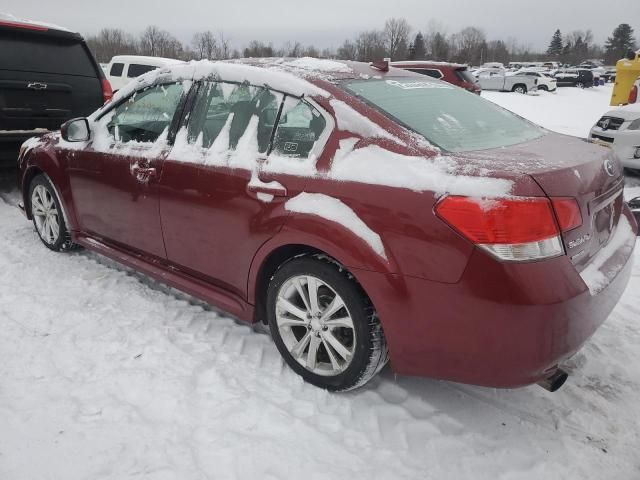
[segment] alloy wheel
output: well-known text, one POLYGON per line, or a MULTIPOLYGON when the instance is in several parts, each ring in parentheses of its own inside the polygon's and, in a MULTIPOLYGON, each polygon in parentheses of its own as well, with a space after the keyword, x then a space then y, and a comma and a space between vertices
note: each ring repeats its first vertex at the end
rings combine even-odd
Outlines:
POLYGON ((31 210, 38 233, 42 240, 49 245, 55 244, 59 238, 60 232, 59 212, 52 194, 44 185, 37 185, 33 190, 31 198, 31 210))
POLYGON ((352 360, 356 346, 356 336, 352 317, 341 296, 329 285, 317 277, 309 275, 296 275, 284 282, 278 292, 276 303, 276 320, 278 331, 287 350, 296 361, 309 371, 321 376, 335 376, 346 370, 352 360))

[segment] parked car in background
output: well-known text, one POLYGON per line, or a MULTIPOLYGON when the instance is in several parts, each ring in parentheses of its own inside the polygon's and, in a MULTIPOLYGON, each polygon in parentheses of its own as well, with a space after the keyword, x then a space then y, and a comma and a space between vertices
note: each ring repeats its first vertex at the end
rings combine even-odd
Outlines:
POLYGON ((535 76, 504 74, 488 70, 480 73, 478 77, 478 82, 482 90, 507 91, 525 94, 530 91, 535 91, 537 88, 538 80, 535 76))
POLYGON ((467 65, 445 62, 423 61, 399 61, 397 62, 390 62, 392 66, 428 76, 445 81, 449 83, 465 89, 473 93, 480 94, 481 90, 476 78, 471 73, 467 65))
POLYGON ((112 58, 107 67, 107 76, 115 93, 133 79, 143 74, 155 69, 183 63, 182 61, 168 58, 131 55, 119 55, 112 58))
POLYGON ((555 78, 557 81, 557 87, 568 87, 589 88, 594 86, 594 75, 589 69, 562 69, 555 74, 555 78))
POLYGON ((602 117, 598 121, 592 128, 590 132, 590 139, 596 142, 613 148, 621 160, 625 168, 632 170, 636 172, 640 172, 640 103, 636 103, 614 109, 608 112, 602 117))
POLYGON ((62 123, 74 117, 86 116, 112 97, 111 87, 80 34, 48 25, 2 15, 0 19, 0 164, 15 166, 20 146, 27 138, 58 129, 62 123))
POLYGON ((207 301, 247 322, 267 321, 275 343, 287 364, 308 382, 329 390, 348 390, 365 384, 390 360, 395 372, 498 387, 515 387, 537 382, 554 392, 567 378, 560 364, 577 351, 611 313, 630 277, 637 225, 623 198, 623 170, 609 149, 545 130, 486 100, 441 81, 400 69, 355 62, 275 59, 235 63, 199 62, 151 72, 120 90, 113 100, 89 117, 68 121, 59 132, 25 144, 19 161, 23 207, 45 247, 65 252, 80 244, 207 301))
POLYGON ((533 78, 537 80, 537 89, 540 90, 552 92, 556 91, 557 87, 557 83, 556 79, 549 75, 543 72, 526 70, 521 70, 521 71, 510 74, 517 77, 521 77, 523 76, 533 78))
POLYGON ((616 78, 616 68, 614 67, 607 67, 601 77, 601 78, 605 78, 605 82, 615 82, 616 78))

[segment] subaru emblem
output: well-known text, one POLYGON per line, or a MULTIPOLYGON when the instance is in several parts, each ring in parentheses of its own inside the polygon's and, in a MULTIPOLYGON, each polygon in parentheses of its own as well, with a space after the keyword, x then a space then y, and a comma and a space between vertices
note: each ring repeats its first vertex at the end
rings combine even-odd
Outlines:
POLYGON ((603 166, 605 171, 609 176, 613 177, 615 174, 615 167, 614 163, 611 158, 607 158, 604 162, 603 166))

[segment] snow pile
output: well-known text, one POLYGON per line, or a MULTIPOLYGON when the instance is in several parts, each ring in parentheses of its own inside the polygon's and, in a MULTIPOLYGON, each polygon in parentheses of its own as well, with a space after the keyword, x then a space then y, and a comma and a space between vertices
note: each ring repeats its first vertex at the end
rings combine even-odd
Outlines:
POLYGON ((289 61, 282 61, 281 64, 286 67, 306 71, 317 71, 341 73, 352 73, 353 71, 349 66, 342 62, 324 59, 320 59, 311 57, 304 57, 289 61))
POLYGON ((506 196, 511 192, 513 184, 512 180, 459 174, 454 165, 444 157, 430 159, 422 157, 401 155, 374 145, 354 149, 356 142, 353 138, 340 141, 340 148, 335 157, 329 175, 333 180, 350 181, 410 189, 416 191, 432 191, 439 195, 452 194, 479 197, 506 196))
POLYGON ((384 247, 380 236, 368 227, 357 215, 353 210, 341 201, 335 198, 323 194, 309 193, 303 192, 295 197, 287 201, 285 205, 285 209, 294 212, 319 216, 326 219, 339 224, 351 231, 365 242, 380 256, 386 260, 387 258, 384 247))
POLYGON ((620 254, 625 260, 635 247, 636 236, 631 225, 625 216, 621 215, 616 230, 613 236, 608 242, 595 256, 584 270, 579 274, 589 289, 591 295, 595 295, 607 287, 612 280, 616 277, 625 264, 617 264, 611 265, 610 261, 615 255, 620 254))

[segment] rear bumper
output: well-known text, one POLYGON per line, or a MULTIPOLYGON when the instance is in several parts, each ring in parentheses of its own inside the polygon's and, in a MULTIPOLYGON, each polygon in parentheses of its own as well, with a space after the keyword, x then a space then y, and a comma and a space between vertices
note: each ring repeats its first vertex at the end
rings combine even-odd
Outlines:
MULTIPOLYGON (((388 275, 362 271, 354 272, 371 297, 381 319, 389 347, 392 367, 399 374, 423 376, 494 387, 516 387, 534 383, 546 377, 560 363, 575 353, 607 318, 624 291, 632 270, 632 248, 627 247, 635 243, 635 232, 626 240, 627 248, 616 251, 612 259, 619 267, 608 285, 594 295, 566 256, 545 261, 522 264, 499 263, 480 250, 474 251, 463 276, 457 284, 446 284, 400 275, 388 275)), ((627 218, 633 218, 626 209, 627 218)))

